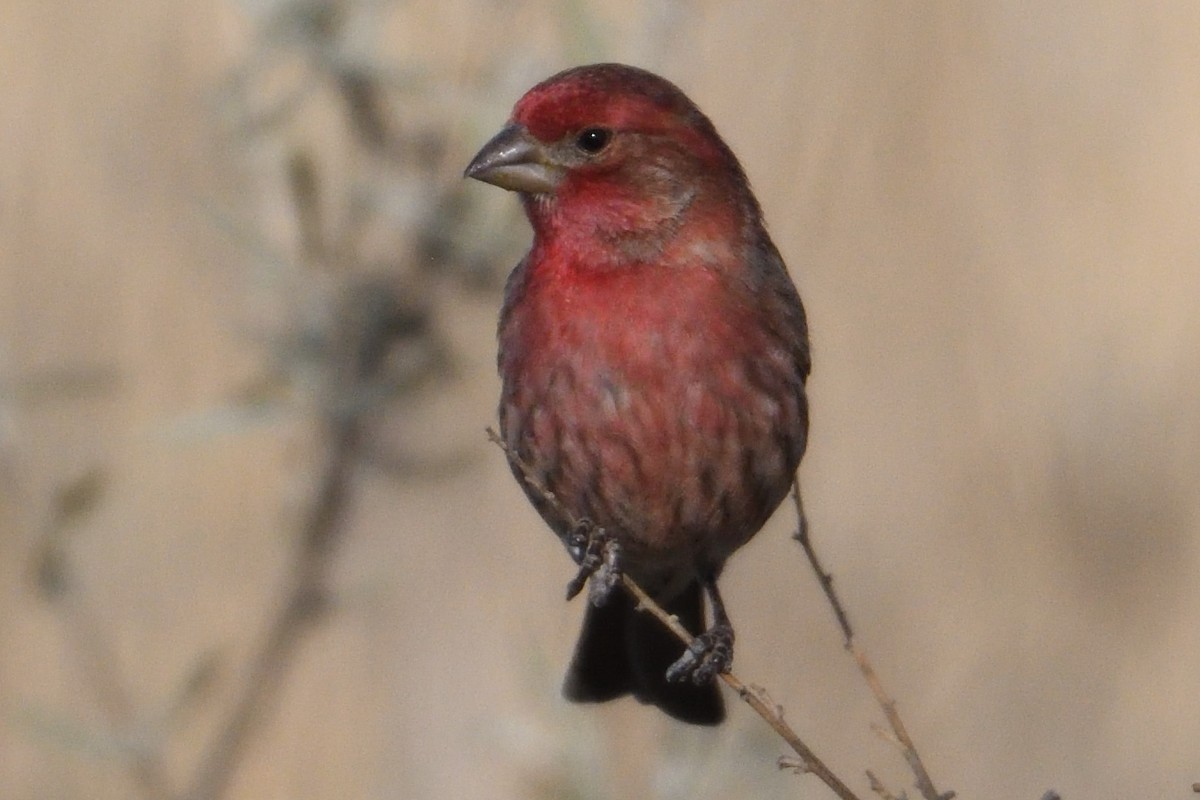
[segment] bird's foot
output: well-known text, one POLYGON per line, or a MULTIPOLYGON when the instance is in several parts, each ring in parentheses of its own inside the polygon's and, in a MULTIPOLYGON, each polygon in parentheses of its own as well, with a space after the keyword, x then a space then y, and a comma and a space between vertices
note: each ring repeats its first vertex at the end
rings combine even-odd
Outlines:
POLYGON ((728 671, 732 663, 734 634, 731 625, 724 623, 717 623, 695 638, 681 657, 668 668, 666 675, 668 681, 676 682, 689 681, 696 685, 706 684, 719 674, 728 671))
POLYGON ((566 596, 569 601, 581 592, 586 583, 589 588, 589 602, 595 606, 602 606, 620 581, 622 572, 621 565, 621 551, 619 543, 601 528, 594 525, 590 520, 583 519, 567 537, 568 550, 579 565, 579 570, 575 577, 568 583, 566 596))

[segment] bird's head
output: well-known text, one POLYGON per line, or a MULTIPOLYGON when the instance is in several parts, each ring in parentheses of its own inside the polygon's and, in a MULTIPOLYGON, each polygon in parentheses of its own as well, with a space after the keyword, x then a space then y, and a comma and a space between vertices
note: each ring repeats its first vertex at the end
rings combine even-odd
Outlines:
POLYGON ((549 237, 566 228, 577 235, 581 227, 595 234, 594 239, 627 245, 661 243, 684 223, 688 214, 704 207, 732 207, 757 219, 758 211, 739 164, 707 118, 677 86, 647 71, 618 64, 600 64, 568 69, 531 88, 516 104, 508 124, 482 148, 466 169, 466 176, 521 193, 537 235, 549 237))

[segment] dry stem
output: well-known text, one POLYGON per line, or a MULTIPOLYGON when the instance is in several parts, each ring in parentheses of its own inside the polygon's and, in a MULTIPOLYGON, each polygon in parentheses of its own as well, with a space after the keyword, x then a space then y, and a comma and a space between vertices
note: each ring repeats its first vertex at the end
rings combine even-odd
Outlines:
POLYGON ((942 793, 938 792, 897 710, 896 702, 886 691, 865 652, 857 647, 848 616, 834 588, 832 576, 824 569, 811 541, 798 478, 793 485, 793 497, 798 520, 798 526, 794 538, 801 546, 830 604, 843 635, 843 646, 853 657, 877 702, 882 709, 890 727, 915 778, 915 785, 925 800, 951 800, 956 794, 952 791, 942 793))
POLYGON ((350 484, 359 438, 357 420, 336 420, 330 426, 328 451, 315 498, 301 532, 299 552, 291 570, 290 583, 286 598, 269 623, 260 648, 253 658, 237 697, 195 772, 189 787, 181 796, 186 800, 214 800, 225 793, 253 733, 264 721, 304 633, 318 617, 326 602, 325 578, 331 553, 350 494, 350 484))
MULTIPOLYGON (((841 800, 860 800, 847 786, 815 753, 785 721, 783 709, 771 701, 766 691, 760 687, 747 684, 730 671, 719 675, 722 681, 733 690, 778 733, 799 757, 799 762, 781 762, 781 766, 791 767, 814 775, 827 785, 841 800)), ((694 636, 679 623, 677 618, 669 614, 627 575, 622 575, 623 586, 637 600, 639 609, 648 612, 661 622, 683 643, 690 646, 694 636)), ((572 526, 578 521, 539 480, 532 475, 527 465, 510 450, 490 426, 487 430, 488 438, 505 451, 511 462, 517 465, 525 482, 538 493, 572 526)))
MULTIPOLYGON (((120 735, 134 731, 137 725, 135 704, 128 687, 117 669, 118 660, 111 641, 103 635, 103 626, 75 586, 64 592, 62 597, 64 622, 68 628, 67 642, 72 648, 79 663, 82 682, 95 699, 112 728, 120 735)), ((164 800, 169 797, 169 783, 158 745, 143 747, 139 743, 130 754, 129 765, 132 777, 142 795, 153 800, 164 800)))

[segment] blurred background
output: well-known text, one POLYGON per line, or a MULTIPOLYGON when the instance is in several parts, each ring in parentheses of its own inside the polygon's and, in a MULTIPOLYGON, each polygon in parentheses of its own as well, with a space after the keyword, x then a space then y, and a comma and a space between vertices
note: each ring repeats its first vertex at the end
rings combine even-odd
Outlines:
MULTIPOLYGON (((495 419, 494 327, 502 281, 530 238, 514 196, 460 180, 461 169, 529 85, 570 64, 616 59, 659 71, 686 89, 740 155, 808 308, 814 343, 813 436, 801 471, 814 535, 858 630, 940 787, 968 798, 1188 797, 1200 774, 1200 224, 1200 6, 1189 3, 873 3, 551 2, 324 0, 85 3, 6 0, 0 8, 0 790, 2 798, 706 798, 827 796, 814 779, 776 770, 783 745, 737 701, 720 730, 687 730, 631 702, 571 708, 557 694, 583 606, 561 602, 573 566, 527 504, 483 430, 495 419)), ((901 757, 869 728, 881 718, 790 535, 796 522, 787 506, 728 566, 724 592, 738 630, 737 672, 767 689, 802 736, 866 798, 868 768, 897 790, 911 783, 901 757)))

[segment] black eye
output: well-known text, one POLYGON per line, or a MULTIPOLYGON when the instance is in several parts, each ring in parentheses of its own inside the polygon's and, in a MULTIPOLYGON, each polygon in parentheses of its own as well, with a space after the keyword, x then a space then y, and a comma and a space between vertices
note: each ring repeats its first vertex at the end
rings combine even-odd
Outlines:
POLYGON ((578 148, 588 154, 594 154, 598 153, 606 147, 610 140, 612 135, 610 131, 602 128, 587 128, 578 134, 575 144, 578 148))

